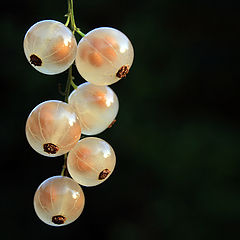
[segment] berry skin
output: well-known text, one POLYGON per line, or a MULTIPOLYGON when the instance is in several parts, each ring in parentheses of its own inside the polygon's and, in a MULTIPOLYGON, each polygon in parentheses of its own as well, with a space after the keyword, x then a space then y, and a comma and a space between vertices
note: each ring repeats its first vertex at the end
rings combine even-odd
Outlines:
POLYGON ((76 63, 77 68, 81 76, 87 81, 92 83, 96 85, 109 85, 114 83, 118 81, 122 78, 126 76, 132 64, 134 56, 134 51, 131 43, 127 37, 123 33, 116 29, 107 27, 101 27, 93 30, 86 34, 80 41, 77 48, 76 63))
POLYGON ((36 23, 28 30, 25 36, 24 41, 24 51, 27 58, 31 65, 37 70, 42 73, 51 75, 60 73, 68 69, 72 64, 75 59, 76 55, 77 47, 77 43, 75 38, 70 29, 63 24, 57 21, 51 20, 45 20, 36 23))
POLYGON ((64 176, 55 176, 49 178, 42 182, 36 191, 34 197, 34 208, 37 215, 43 222, 49 225, 54 226, 63 226, 73 222, 79 217, 83 210, 85 202, 84 194, 81 188, 75 181, 68 177, 64 176))
POLYGON ((110 176, 114 169, 116 163, 116 159, 114 151, 110 145, 105 141, 99 138, 93 137, 86 137, 79 141, 72 150, 68 153, 67 165, 69 173, 73 179, 81 185, 86 186, 94 186, 98 185, 104 181, 110 176))
POLYGON ((59 156, 66 153, 77 143, 80 138, 81 134, 81 129, 79 120, 74 111, 70 105, 61 101, 50 100, 52 101, 46 101, 40 104, 33 109, 28 118, 26 124, 26 133, 27 139, 32 148, 39 153, 43 155, 52 157, 59 156))
POLYGON ((106 86, 97 86, 93 84, 89 83, 84 83, 80 85, 79 84, 78 88, 73 91, 69 97, 68 102, 74 109, 80 121, 81 126, 83 134, 88 135, 94 135, 100 133, 106 129, 113 121, 118 113, 119 105, 118 99, 116 95, 110 87, 106 86))

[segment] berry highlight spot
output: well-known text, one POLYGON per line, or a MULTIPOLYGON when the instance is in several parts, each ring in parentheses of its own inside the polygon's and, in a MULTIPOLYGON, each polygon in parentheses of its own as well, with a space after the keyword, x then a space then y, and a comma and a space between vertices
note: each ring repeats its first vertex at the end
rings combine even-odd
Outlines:
POLYGON ((44 151, 50 154, 56 154, 59 149, 58 146, 54 145, 56 144, 49 143, 47 143, 43 145, 43 147, 44 151))
POLYGON ((127 73, 128 75, 129 69, 129 65, 125 65, 121 67, 116 74, 117 77, 120 78, 126 77, 127 73))
POLYGON ((34 54, 33 53, 30 57, 30 63, 34 65, 35 66, 41 66, 42 65, 42 61, 39 57, 34 54))
POLYGON ((101 180, 105 179, 109 174, 111 171, 108 169, 104 169, 104 170, 100 172, 98 179, 101 180))
POLYGON ((52 222, 56 224, 60 225, 64 223, 66 219, 64 216, 60 215, 57 215, 52 217, 52 222))

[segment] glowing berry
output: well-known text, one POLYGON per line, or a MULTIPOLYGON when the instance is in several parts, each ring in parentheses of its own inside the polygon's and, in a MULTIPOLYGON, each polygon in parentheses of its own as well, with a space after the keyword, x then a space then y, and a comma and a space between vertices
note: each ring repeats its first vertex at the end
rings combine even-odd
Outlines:
POLYGON ((51 100, 52 101, 47 101, 40 104, 33 109, 28 118, 26 124, 26 133, 27 139, 32 148, 39 153, 46 156, 58 156, 64 154, 69 151, 76 144, 80 138, 81 134, 81 129, 80 125, 79 120, 74 111, 70 105, 64 102, 51 100))
POLYGON ((64 71, 70 67, 75 59, 76 55, 77 47, 77 43, 75 38, 70 29, 63 24, 57 21, 51 20, 46 20, 35 23, 28 31, 25 36, 24 41, 24 51, 27 58, 31 65, 37 70, 42 73, 51 75, 60 73, 64 71))
POLYGON ((94 135, 99 133, 105 130, 112 123, 116 116, 118 111, 119 106, 118 99, 116 95, 110 87, 106 86, 97 86, 93 84, 89 83, 84 83, 80 85, 79 84, 78 88, 73 91, 69 97, 68 102, 74 109, 80 121, 81 126, 83 134, 90 135, 94 135))
POLYGON ((94 186, 99 184, 106 180, 110 176, 114 169, 116 163, 116 159, 114 151, 110 145, 105 141, 99 138, 93 137, 86 137, 79 141, 72 150, 68 153, 67 165, 69 173, 74 180, 80 184, 84 186, 94 186))
POLYGON ((126 76, 132 64, 134 56, 134 53, 132 45, 128 38, 121 32, 113 28, 106 27, 102 27, 93 30, 86 34, 80 41, 77 48, 76 63, 77 68, 80 74, 85 80, 97 85, 109 85, 114 83, 126 76))
POLYGON ((75 181, 68 177, 64 176, 56 176, 49 178, 42 182, 36 191, 34 197, 34 208, 37 215, 43 222, 49 225, 56 226, 62 226, 71 223, 77 219, 83 211, 85 200, 84 194, 81 188, 75 181))

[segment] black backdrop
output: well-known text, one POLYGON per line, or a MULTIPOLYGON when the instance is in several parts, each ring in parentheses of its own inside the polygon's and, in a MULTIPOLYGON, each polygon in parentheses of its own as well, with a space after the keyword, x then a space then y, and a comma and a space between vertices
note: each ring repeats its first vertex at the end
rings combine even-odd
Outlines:
MULTIPOLYGON (((32 1, 4 1, 1 5, 1 149, 1 239, 13 239, 21 237, 25 239, 51 239, 60 238, 132 240, 159 239, 233 239, 234 234, 239 233, 240 205, 240 159, 239 140, 240 134, 239 96, 239 56, 237 52, 239 44, 238 32, 239 28, 238 16, 240 12, 231 1, 207 1, 149 0, 145 2, 133 1, 118 2, 107 0, 75 1, 75 17, 77 25, 86 33, 95 27, 106 26, 117 28, 126 34, 132 42, 135 50, 135 60, 128 77, 111 86, 119 97, 120 107, 116 125, 98 136, 112 144, 117 156, 117 163, 114 173, 105 183, 96 187, 84 188, 86 203, 84 211, 78 220, 67 226, 60 228, 50 227, 41 222, 35 214, 32 201, 35 190, 42 181, 49 177, 60 174, 63 161, 62 157, 51 159, 39 155, 30 148, 25 137, 25 121, 31 110, 40 102, 51 99, 64 99, 58 92, 58 83, 64 85, 67 78, 67 72, 52 76, 44 75, 34 70, 25 59, 22 44, 25 33, 31 25, 40 20, 51 19, 65 22, 64 14, 67 10, 67 1, 52 0, 32 1)), ((84 81, 74 69, 74 75, 78 84, 84 81)))

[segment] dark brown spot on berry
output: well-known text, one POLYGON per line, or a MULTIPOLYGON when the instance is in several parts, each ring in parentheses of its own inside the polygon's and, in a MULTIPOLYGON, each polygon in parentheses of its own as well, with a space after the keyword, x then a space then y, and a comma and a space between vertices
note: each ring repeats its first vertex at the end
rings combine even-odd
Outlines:
POLYGON ((129 65, 125 65, 121 67, 116 74, 117 77, 120 78, 126 77, 127 73, 128 75, 129 69, 129 65))
POLYGON ((116 120, 115 118, 108 127, 109 128, 110 128, 115 124, 116 120))
POLYGON ((52 222, 56 224, 60 225, 64 223, 66 219, 64 216, 60 215, 57 215, 52 217, 52 222))
POLYGON ((47 143, 43 145, 43 147, 44 151, 50 154, 56 154, 59 149, 58 146, 54 145, 56 144, 49 143, 47 143))
POLYGON ((104 170, 100 172, 98 179, 101 180, 105 179, 109 174, 111 171, 108 169, 104 169, 104 170))
POLYGON ((34 54, 33 53, 30 57, 30 63, 34 65, 35 66, 41 66, 42 65, 42 61, 39 57, 34 54))

